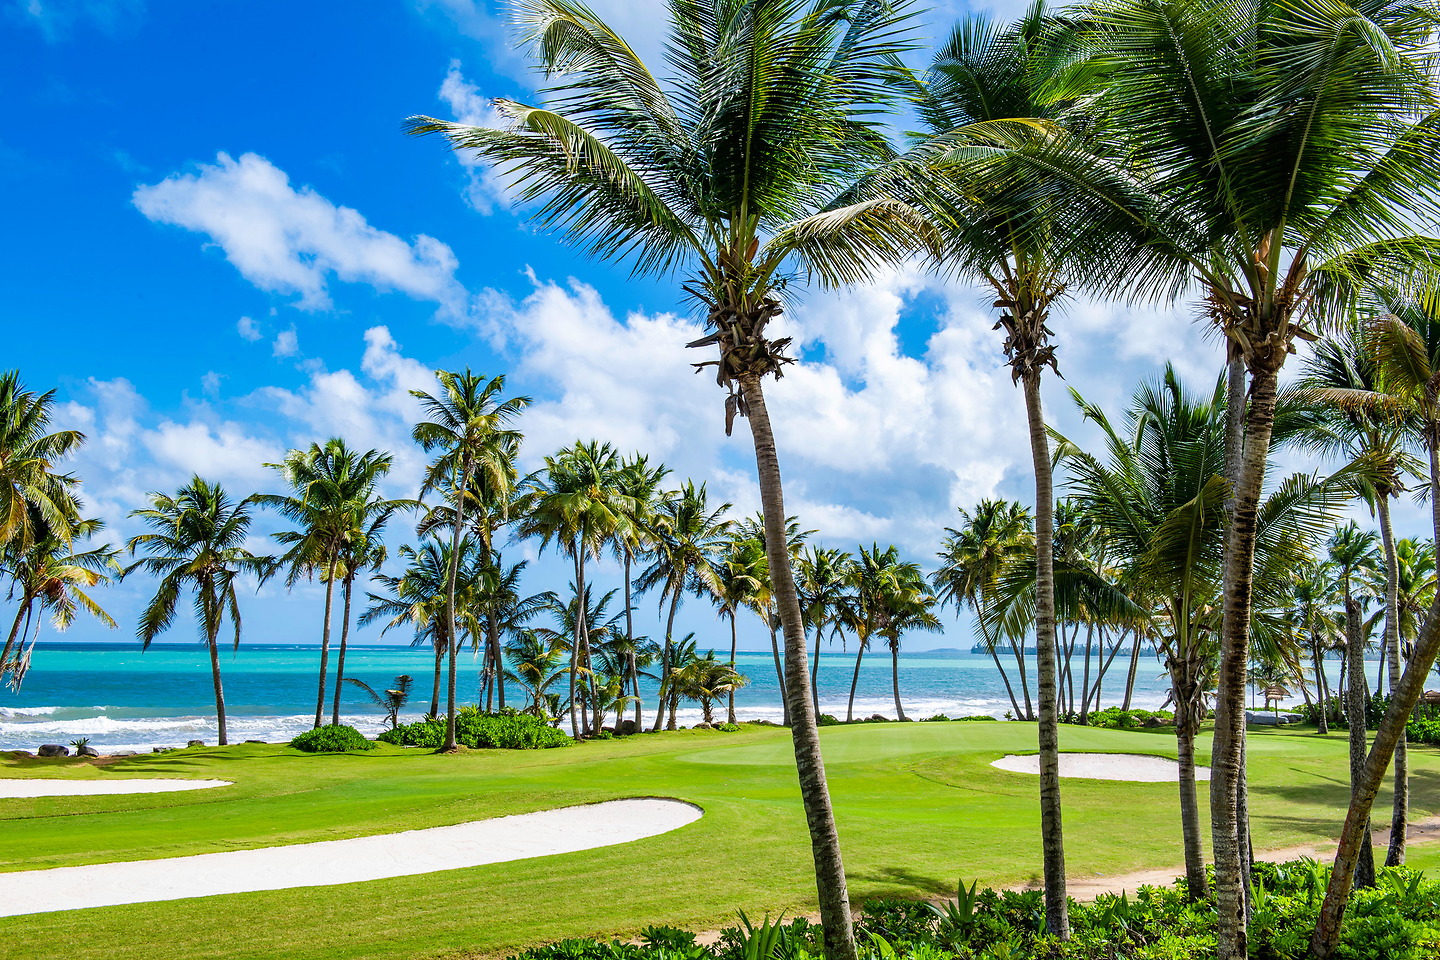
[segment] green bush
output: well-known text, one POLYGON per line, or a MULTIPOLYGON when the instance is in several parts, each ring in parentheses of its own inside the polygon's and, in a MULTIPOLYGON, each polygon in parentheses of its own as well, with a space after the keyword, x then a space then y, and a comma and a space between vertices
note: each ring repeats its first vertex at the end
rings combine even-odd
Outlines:
MULTIPOLYGON (((1102 895, 1092 903, 1071 903, 1072 938, 1064 943, 1046 934, 1043 895, 1038 891, 995 891, 961 886, 954 900, 934 904, 894 899, 867 901, 857 925, 857 939, 873 960, 1161 960, 1213 956, 1215 948, 1215 910, 1211 901, 1189 902, 1182 882, 1168 887, 1143 887, 1133 896, 1102 895)), ((1375 887, 1354 892, 1341 929, 1340 960, 1431 960, 1440 954, 1440 883, 1403 867, 1383 869, 1375 887)), ((817 960, 824 955, 820 926, 803 919, 752 922, 741 913, 742 926, 725 929, 714 947, 699 946, 691 935, 672 928, 647 928, 639 945, 571 939, 520 954, 518 960, 804 960, 817 960)), ((1299 960, 1304 957, 1329 876, 1329 867, 1308 859, 1281 864, 1256 863, 1254 878, 1254 918, 1250 925, 1250 955, 1257 960, 1299 960)))
POLYGON ((313 753, 335 753, 356 750, 371 750, 377 746, 352 726, 332 724, 306 731, 297 736, 290 742, 290 746, 303 751, 313 753))
POLYGON ((953 718, 954 721, 960 721, 999 722, 997 717, 986 714, 953 718))
POLYGON ((1141 709, 1122 710, 1118 707, 1110 707, 1091 714, 1087 717, 1087 725, 1107 729, 1116 729, 1129 730, 1172 723, 1175 715, 1168 711, 1152 711, 1141 709))
POLYGON ((1440 719, 1423 718, 1410 720, 1406 726, 1406 738, 1409 742, 1440 745, 1440 719))
POLYGON ((738 724, 725 722, 714 726, 714 729, 724 732, 739 732, 740 728, 738 724))
POLYGON ((830 726, 843 724, 843 722, 834 716, 827 714, 820 714, 817 718, 817 726, 830 726))
MULTIPOLYGON (((568 746, 573 742, 570 737, 538 717, 510 709, 496 713, 484 713, 473 705, 459 708, 456 718, 456 739, 459 744, 472 748, 525 749, 540 749, 568 746)), ((439 749, 445 743, 446 721, 442 716, 401 725, 380 735, 378 740, 398 745, 439 749)))

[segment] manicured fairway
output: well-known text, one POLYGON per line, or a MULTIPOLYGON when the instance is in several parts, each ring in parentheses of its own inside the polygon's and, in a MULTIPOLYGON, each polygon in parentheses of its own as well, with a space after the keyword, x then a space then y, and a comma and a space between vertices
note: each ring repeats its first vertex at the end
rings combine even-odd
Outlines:
MULTIPOLYGON (((0 871, 162 857, 383 833, 627 796, 672 796, 703 806, 705 818, 669 834, 599 851, 365 883, 19 917, 0 921, 0 954, 8 958, 289 958, 489 956, 538 942, 579 934, 628 934, 651 922, 703 928, 732 923, 737 907, 752 912, 810 910, 809 854, 785 730, 749 726, 737 734, 689 731, 533 753, 473 752, 452 757, 386 747, 361 755, 311 756, 275 746, 246 746, 137 757, 98 769, 68 761, 0 762, 0 776, 188 776, 232 779, 233 788, 174 794, 4 800, 0 871)), ((999 755, 1033 750, 1035 727, 1018 723, 913 723, 826 728, 824 743, 854 900, 885 894, 923 896, 950 892, 959 876, 992 884, 1024 882, 1039 875, 1037 778, 988 766, 999 755)), ((1252 734, 1250 772, 1257 848, 1322 841, 1334 834, 1346 800, 1344 739, 1278 731, 1252 734)), ((1065 792, 1067 853, 1073 875, 1111 874, 1181 862, 1174 784, 1068 781, 1065 792)), ((1174 736, 1164 732, 1129 733, 1065 727, 1064 750, 1174 755, 1174 736)), ((1440 813, 1440 750, 1417 747, 1411 751, 1414 816, 1440 813)))

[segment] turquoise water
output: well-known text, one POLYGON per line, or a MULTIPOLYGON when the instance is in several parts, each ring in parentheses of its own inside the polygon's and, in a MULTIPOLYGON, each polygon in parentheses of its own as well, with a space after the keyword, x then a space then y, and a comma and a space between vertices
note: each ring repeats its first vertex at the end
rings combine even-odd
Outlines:
MULTIPOLYGON (((182 745, 191 738, 215 743, 214 699, 207 653, 199 644, 156 644, 143 653, 137 645, 40 643, 20 693, 0 689, 0 749, 33 749, 39 744, 89 737, 92 745, 114 749, 145 749, 158 745, 182 745)), ((221 663, 232 743, 248 739, 283 741, 311 725, 317 689, 318 651, 314 646, 244 645, 236 652, 224 651, 221 663)), ((1003 714, 1011 707, 993 662, 985 655, 919 656, 900 657, 900 687, 906 712, 909 716, 1003 714)), ((403 672, 416 678, 406 718, 418 718, 429 706, 434 657, 429 650, 388 644, 350 647, 345 671, 381 691, 403 672)), ((740 653, 737 666, 752 681, 736 695, 739 720, 781 719, 780 695, 771 654, 740 653)), ((889 655, 884 653, 863 659, 855 707, 856 716, 894 715, 889 655)), ((822 654, 819 678, 822 711, 844 717, 854 663, 853 654, 822 654)), ((383 728, 383 716, 360 689, 345 686, 341 718, 372 735, 383 728)), ((1133 705, 1154 708, 1166 698, 1166 685, 1155 657, 1142 655, 1133 705)), ((459 697, 473 703, 479 686, 479 663, 468 650, 460 656, 459 697)), ((1120 702, 1129 651, 1116 658, 1104 687, 1106 704, 1120 702)), ((698 707, 681 709, 678 722, 688 725, 701 719, 698 707)), ((642 693, 652 698, 655 684, 642 682, 642 693)))

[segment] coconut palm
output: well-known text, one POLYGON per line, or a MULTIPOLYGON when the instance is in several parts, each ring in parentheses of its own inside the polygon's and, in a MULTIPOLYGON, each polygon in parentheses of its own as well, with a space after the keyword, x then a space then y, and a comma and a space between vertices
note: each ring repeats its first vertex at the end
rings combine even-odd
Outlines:
POLYGON ((37 518, 32 528, 45 531, 21 550, 19 537, 0 556, 0 566, 12 579, 10 597, 19 603, 0 661, 0 678, 8 677, 9 686, 18 691, 23 681, 44 615, 48 613, 56 630, 65 631, 80 611, 86 612, 107 627, 114 628, 115 622, 90 594, 92 588, 110 583, 111 575, 119 572, 118 551, 107 544, 79 550, 79 544, 103 530, 103 521, 91 518, 68 523, 59 536, 51 533, 47 524, 37 518))
MULTIPOLYGON (((620 458, 610 444, 576 442, 573 446, 545 459, 545 468, 528 478, 517 504, 519 536, 540 538, 542 552, 553 542, 573 561, 577 595, 587 595, 586 559, 598 558, 602 549, 627 523, 626 519, 633 511, 632 501, 620 488, 620 458)), ((578 713, 581 699, 576 688, 580 682, 593 682, 589 660, 591 655, 586 609, 581 606, 571 649, 570 702, 572 733, 578 739, 599 728, 595 718, 578 713)), ((588 702, 596 703, 593 687, 588 702)))
POLYGON ((788 663, 786 696, 798 721, 792 728, 807 822, 812 832, 822 923, 831 960, 852 960, 855 952, 839 846, 829 805, 808 683, 801 616, 783 540, 785 512, 774 438, 761 386, 764 377, 781 373, 788 341, 767 338, 767 325, 782 309, 779 291, 798 269, 831 285, 865 279, 870 266, 912 249, 922 232, 911 209, 884 196, 855 200, 841 194, 867 166, 892 155, 880 129, 880 115, 894 102, 900 55, 908 46, 914 6, 907 0, 708 0, 670 4, 671 76, 663 85, 615 31, 584 7, 568 0, 524 0, 515 7, 518 27, 547 76, 558 78, 541 108, 499 100, 504 126, 489 129, 415 117, 411 132, 445 134, 451 144, 509 170, 523 199, 544 199, 536 222, 563 232, 603 259, 628 259, 640 273, 685 272, 685 289, 706 312, 710 333, 693 345, 718 348, 717 381, 727 390, 726 419, 749 419, 788 663))
POLYGON ((796 566, 797 588, 806 625, 815 632, 814 657, 810 676, 812 701, 818 715, 819 710, 818 681, 822 640, 827 626, 831 627, 833 640, 842 605, 846 602, 854 563, 854 557, 844 550, 811 546, 802 551, 796 566))
POLYGON ((509 677, 525 690, 530 702, 523 711, 548 720, 547 697, 551 687, 564 679, 566 672, 564 666, 568 656, 567 647, 563 639, 546 631, 526 628, 519 631, 506 645, 506 655, 510 664, 509 677))
POLYGON ((998 578, 1005 569, 1033 554, 1033 533, 1029 511, 1020 503, 986 498, 981 500, 973 512, 960 508, 961 528, 946 528, 946 538, 939 557, 941 564, 931 578, 942 605, 948 603, 958 608, 968 604, 974 611, 982 642, 996 664, 1017 718, 1033 721, 1034 713, 1027 679, 1024 640, 1012 644, 1024 700, 1023 710, 997 652, 997 640, 987 628, 987 621, 993 617, 990 607, 998 578))
POLYGON ((892 690, 898 720, 905 720, 898 679, 898 660, 901 638, 906 631, 918 629, 935 631, 940 629, 940 623, 931 611, 937 600, 928 592, 928 585, 918 564, 900 560, 898 548, 892 545, 882 551, 876 543, 870 549, 860 546, 851 580, 855 595, 857 638, 862 644, 874 637, 882 639, 892 654, 892 690))
POLYGON ((80 517, 74 498, 78 480, 69 474, 55 472, 59 462, 74 452, 84 441, 84 434, 73 430, 51 431, 56 391, 37 393, 26 389, 15 370, 0 373, 0 548, 14 547, 23 552, 48 530, 64 538, 80 517))
POLYGON ((614 534, 613 545, 622 560, 626 622, 626 635, 630 657, 626 667, 634 697, 634 728, 639 731, 642 724, 639 673, 640 664, 636 658, 637 645, 634 629, 633 614, 634 610, 632 570, 636 554, 647 549, 651 542, 650 530, 661 482, 671 471, 661 463, 651 468, 648 456, 637 454, 622 461, 618 481, 619 490, 629 498, 629 512, 614 534))
MULTIPOLYGON (((266 465, 278 471, 292 491, 288 495, 260 494, 253 500, 270 507, 297 525, 297 529, 273 534, 277 541, 289 547, 278 563, 284 569, 286 586, 291 587, 301 579, 318 576, 325 584, 324 620, 322 628, 317 697, 314 726, 321 726, 328 688, 327 675, 335 583, 349 584, 344 568, 353 564, 374 521, 405 505, 401 502, 380 500, 374 489, 391 467, 392 456, 373 450, 361 453, 351 450, 341 438, 332 438, 323 445, 315 443, 305 450, 290 450, 282 462, 266 465)), ((344 630, 348 637, 348 611, 344 630)))
POLYGON ((150 493, 151 507, 130 513, 155 531, 134 536, 126 544, 131 555, 142 552, 148 555, 127 566, 121 576, 128 577, 139 569, 160 580, 155 593, 141 613, 136 633, 144 647, 173 624, 181 593, 192 590, 198 625, 210 656, 220 745, 228 745, 225 705, 218 651, 218 635, 227 618, 233 630, 233 646, 238 650, 242 624, 235 583, 243 576, 263 577, 271 568, 272 558, 256 556, 244 547, 252 519, 253 496, 236 502, 221 487, 194 476, 173 495, 150 493))
POLYGON ((748 678, 738 672, 729 664, 716 660, 714 651, 710 650, 702 657, 697 657, 678 669, 672 676, 672 682, 678 696, 686 699, 699 701, 702 705, 703 723, 711 725, 715 724, 712 707, 715 700, 725 698, 748 683, 748 678))
MULTIPOLYGON (((491 491, 507 491, 514 483, 514 451, 520 435, 508 426, 531 402, 526 396, 504 397, 505 376, 489 378, 472 373, 468 368, 462 372, 436 371, 440 392, 410 391, 421 403, 426 419, 414 426, 412 435, 425 451, 437 454, 429 466, 421 492, 440 491, 450 504, 450 551, 445 604, 446 634, 451 638, 447 690, 446 750, 455 750, 455 694, 458 633, 456 622, 456 596, 462 550, 460 545, 471 507, 470 491, 476 483, 491 491)), ((490 526, 484 524, 478 541, 483 554, 490 546, 490 526)))
MULTIPOLYGON (((681 599, 687 593, 701 597, 710 592, 714 562, 726 545, 731 522, 724 517, 732 505, 727 502, 713 508, 709 505, 706 485, 688 481, 680 490, 663 495, 652 513, 651 563, 640 575, 638 582, 644 591, 658 588, 661 610, 668 606, 661 659, 661 686, 666 687, 670 666, 669 650, 672 643, 675 619, 681 599)), ((653 731, 659 731, 664 720, 664 703, 658 709, 653 731)), ((673 709, 669 728, 673 728, 673 709)))
MULTIPOLYGON (((738 639, 737 619, 739 610, 753 608, 756 597, 768 590, 768 572, 762 543, 732 531, 711 564, 711 574, 706 582, 719 613, 729 619, 731 638, 729 665, 733 668, 736 662, 738 639)), ((736 723, 733 689, 727 696, 727 722, 736 723)))
POLYGON ((1406 652, 1406 660, 1416 640, 1425 615, 1434 601, 1436 593, 1436 558, 1433 542, 1402 538, 1395 545, 1397 577, 1397 606, 1399 613, 1399 637, 1406 652))
POLYGON ((410 690, 413 684, 413 678, 404 674, 394 677, 395 687, 383 691, 383 695, 375 691, 367 682, 354 678, 345 678, 345 681, 364 690, 374 703, 386 712, 386 719, 393 731, 398 728, 400 712, 408 702, 410 690))
POLYGON ((1331 696, 1324 664, 1327 653, 1334 648, 1334 637, 1344 633, 1343 617, 1337 617, 1335 610, 1342 602, 1332 565, 1321 558, 1297 567, 1291 577, 1294 611, 1294 623, 1302 644, 1310 652, 1318 705, 1318 733, 1329 733, 1329 707, 1331 696))

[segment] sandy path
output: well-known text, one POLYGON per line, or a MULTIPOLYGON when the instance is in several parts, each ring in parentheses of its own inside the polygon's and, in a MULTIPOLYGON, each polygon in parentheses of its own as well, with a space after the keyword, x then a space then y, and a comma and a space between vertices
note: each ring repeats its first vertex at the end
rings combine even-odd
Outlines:
MULTIPOLYGON (((1110 877, 1098 876, 1067 879, 1067 893, 1078 900, 1092 900, 1103 893, 1133 893, 1141 886, 1157 886, 1170 885, 1176 878, 1185 876, 1184 865, 1164 869, 1139 871, 1110 877)), ((1308 857, 1324 862, 1333 860, 1337 843, 1327 842, 1255 852, 1256 859, 1265 862, 1282 862, 1308 857)), ((1440 817, 1433 817, 1410 823, 1406 843, 1423 843, 1440 839, 1440 817)), ((1390 831, 1388 827, 1373 831, 1372 844, 1378 854, 1377 861, 1383 861, 1385 849, 1388 845, 1390 831)), ((1037 883, 1012 889, 1036 889, 1037 883)))
POLYGON ((141 778, 102 780, 64 780, 40 778, 0 779, 0 798, 30 798, 60 796, 84 796, 174 792, 212 788, 232 785, 230 781, 193 779, 141 778))
POLYGON ((677 800, 649 798, 611 801, 441 827, 368 837, 173 858, 0 873, 0 916, 4 916, 255 891, 343 884, 462 868, 605 847, 665 833, 700 819, 701 809, 677 800))

